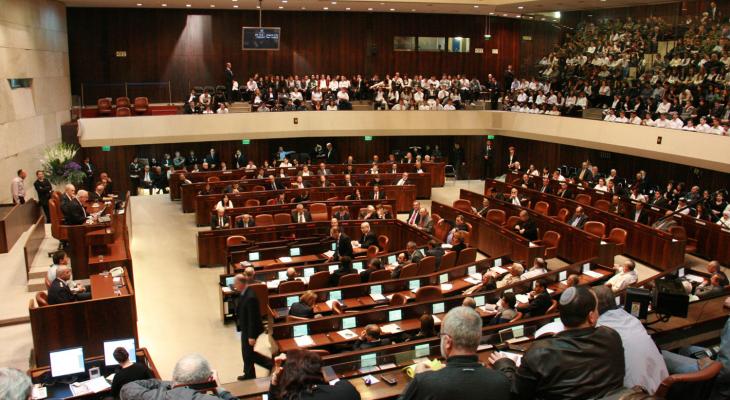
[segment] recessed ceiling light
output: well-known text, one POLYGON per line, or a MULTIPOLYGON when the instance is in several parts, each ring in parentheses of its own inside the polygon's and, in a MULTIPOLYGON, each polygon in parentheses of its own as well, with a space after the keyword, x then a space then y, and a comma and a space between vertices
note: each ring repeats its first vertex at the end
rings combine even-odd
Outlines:
POLYGON ((373 8, 368 8, 368 11, 373 11, 373 8))
POLYGON ((302 10, 306 10, 306 7, 302 6, 304 7, 301 7, 302 10))
POLYGON ((516 15, 516 18, 521 18, 521 15, 516 15))
POLYGON ((495 13, 494 12, 490 12, 489 15, 494 15, 495 13))
POLYGON ((336 5, 338 3, 336 1, 332 1, 331 3, 332 5, 336 5))
POLYGON ((524 6, 518 6, 517 8, 521 10, 524 9, 524 6))
POLYGON ((277 7, 280 9, 281 9, 285 8, 282 6, 277 7))
POLYGON ((193 6, 190 4, 186 4, 186 8, 187 7, 189 8, 193 6))
POLYGON ((330 8, 326 7, 323 7, 323 10, 327 10, 330 8))
POLYGON ((411 12, 415 12, 417 10, 415 9, 411 9, 411 12))
MULTIPOLYGON (((262 8, 261 7, 257 5, 256 8, 258 9, 262 8)), ((238 6, 233 6, 236 7, 238 6)))
POLYGON ((288 0, 282 0, 282 3, 288 3, 288 0))
POLYGON ((541 18, 542 21, 545 21, 545 18, 541 18))
POLYGON ((239 8, 239 6, 238 5, 234 5, 233 8, 239 8))
POLYGON ((395 9, 394 8, 390 8, 390 11, 395 11, 395 9))
POLYGON ((474 5, 473 8, 479 8, 479 5, 474 5))
POLYGON ((350 7, 346 7, 346 11, 350 11, 352 9, 350 7))
POLYGON ((168 4, 164 3, 160 5, 163 7, 167 7, 167 5, 168 4))
POLYGON ((507 17, 509 15, 507 14, 503 14, 504 17, 507 17))
POLYGON ((215 8, 216 6, 213 4, 210 5, 211 8, 215 8))
POLYGON ((232 0, 233 2, 237 2, 239 0, 232 0))
POLYGON ((136 5, 139 7, 143 5, 142 3, 137 3, 136 5))

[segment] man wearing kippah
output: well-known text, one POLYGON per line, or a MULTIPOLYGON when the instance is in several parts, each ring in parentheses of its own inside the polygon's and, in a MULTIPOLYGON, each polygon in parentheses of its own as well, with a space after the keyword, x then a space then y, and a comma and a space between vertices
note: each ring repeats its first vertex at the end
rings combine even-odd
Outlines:
POLYGON ((494 353, 490 359, 495 368, 514 380, 513 389, 516 399, 577 399, 600 398, 622 391, 625 372, 624 353, 619 334, 610 327, 595 327, 599 316, 596 297, 587 287, 580 286, 567 288, 560 298, 560 317, 566 329, 550 338, 535 341, 523 357, 518 369, 513 361, 507 358, 501 358, 494 353))

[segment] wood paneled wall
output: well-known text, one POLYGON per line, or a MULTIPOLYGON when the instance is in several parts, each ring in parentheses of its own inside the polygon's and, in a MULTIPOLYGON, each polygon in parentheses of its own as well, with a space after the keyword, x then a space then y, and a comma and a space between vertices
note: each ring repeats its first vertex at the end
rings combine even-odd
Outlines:
MULTIPOLYGON (((247 146, 238 141, 207 143, 162 144, 112 147, 110 152, 104 152, 99 148, 83 148, 83 154, 88 155, 98 171, 107 171, 115 182, 115 191, 128 190, 127 166, 135 156, 147 158, 156 157, 159 161, 166 152, 172 154, 177 150, 186 156, 191 149, 200 157, 207 153, 210 148, 215 148, 221 159, 229 164, 236 149, 242 149, 243 153, 259 165, 262 160, 271 159, 278 146, 283 146, 288 150, 311 153, 315 145, 332 142, 342 161, 351 153, 357 163, 365 163, 371 160, 373 154, 378 154, 383 161, 388 154, 397 150, 405 151, 409 146, 438 146, 447 158, 454 143, 459 143, 464 150, 467 163, 468 176, 473 179, 482 177, 484 166, 482 156, 486 136, 450 136, 446 135, 437 137, 376 137, 371 141, 364 141, 364 137, 336 138, 313 138, 254 140, 247 146)), ((664 184, 669 180, 682 181, 688 184, 697 184, 704 188, 719 189, 730 189, 730 175, 722 173, 622 154, 531 140, 497 136, 493 142, 497 151, 495 160, 496 170, 501 172, 506 162, 507 147, 511 145, 516 146, 519 160, 525 169, 530 163, 539 168, 546 166, 553 168, 563 165, 579 167, 583 160, 590 160, 605 173, 614 167, 622 177, 633 177, 638 170, 646 170, 652 184, 664 184)))
MULTIPOLYGON (((92 8, 68 8, 69 53, 73 94, 80 94, 81 83, 150 82, 171 81, 173 101, 180 101, 188 92, 189 85, 219 84, 223 82, 224 62, 231 61, 238 81, 244 83, 253 73, 274 74, 362 74, 366 76, 398 72, 410 74, 467 74, 484 80, 489 72, 500 78, 509 63, 519 72, 524 66, 526 74, 540 58, 544 49, 559 42, 559 30, 545 22, 490 17, 491 41, 483 40, 487 19, 483 16, 389 13, 295 12, 263 12, 263 26, 280 26, 282 30, 281 50, 277 51, 241 51, 241 26, 258 26, 258 14, 252 11, 92 8), (472 51, 468 53, 422 52, 393 52, 393 36, 420 36, 460 36, 470 38, 472 51), (127 57, 117 59, 115 51, 126 51, 127 57), (532 42, 521 41, 521 35, 532 35, 532 42), (484 54, 475 54, 473 48, 484 48, 484 54)), ((87 86, 87 98, 124 93, 122 87, 109 87, 93 90, 87 86)))
MULTIPOLYGON (((681 21, 680 18, 689 15, 697 15, 709 9, 710 0, 696 0, 692 1, 684 0, 684 1, 659 4, 625 7, 603 9, 575 11, 564 13, 561 19, 561 23, 570 26, 575 26, 579 21, 584 20, 618 19, 626 20, 629 16, 635 20, 650 17, 660 17, 672 23, 681 21)), ((718 7, 724 16, 727 16, 730 11, 730 2, 717 1, 718 7)))

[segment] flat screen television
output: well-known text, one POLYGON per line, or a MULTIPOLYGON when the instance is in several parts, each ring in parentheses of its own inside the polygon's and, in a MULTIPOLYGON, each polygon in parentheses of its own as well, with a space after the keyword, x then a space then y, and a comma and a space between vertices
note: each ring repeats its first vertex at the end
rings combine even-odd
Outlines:
POLYGON ((280 27, 243 27, 242 30, 243 42, 243 50, 279 50, 280 46, 280 27))

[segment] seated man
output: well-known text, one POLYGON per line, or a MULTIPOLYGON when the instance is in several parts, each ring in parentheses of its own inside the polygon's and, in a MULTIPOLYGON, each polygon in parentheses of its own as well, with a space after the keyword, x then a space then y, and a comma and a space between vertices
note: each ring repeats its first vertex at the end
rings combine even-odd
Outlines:
POLYGON ((380 346, 390 345, 390 339, 381 339, 381 329, 378 325, 374 324, 368 324, 365 328, 361 333, 358 339, 354 345, 354 350, 362 350, 380 346))
MULTIPOLYGON (((677 221, 671 216, 674 214, 671 210, 667 210, 664 216, 656 220, 651 226, 655 229, 660 230, 664 232, 669 232, 670 228, 677 225, 677 221)), ((637 203, 637 208, 640 204, 644 203, 637 203)), ((642 213, 645 214, 647 213, 642 213)))
POLYGON ((482 206, 479 210, 475 210, 477 214, 481 217, 486 217, 486 215, 490 208, 489 199, 485 197, 482 202, 482 206))
POLYGON ((622 266, 615 265, 616 274, 609 279, 609 280, 604 284, 612 289, 614 293, 620 292, 629 286, 632 285, 638 281, 637 273, 634 271, 635 263, 630 260, 626 260, 622 266))
POLYGON ((173 370, 171 382, 157 380, 153 379, 130 382, 123 386, 120 393, 120 398, 127 400, 173 399, 215 400, 219 399, 232 400, 237 398, 218 384, 216 373, 211 368, 207 360, 198 354, 191 354, 183 357, 177 362, 173 370), (207 381, 215 384, 217 396, 201 393, 195 389, 187 386, 207 381))
POLYGON ((537 227, 535 223, 531 218, 529 214, 526 210, 522 210, 519 214, 520 222, 517 223, 514 228, 515 231, 530 241, 534 241, 537 240, 537 227))
POLYGON ((417 224, 416 222, 416 227, 421 230, 429 234, 432 234, 434 229, 433 225, 434 225, 432 218, 430 217, 428 209, 422 206, 419 211, 419 218, 417 224))
POLYGON ((140 380, 153 379, 154 377, 149 368, 143 362, 131 362, 128 351, 123 347, 117 347, 113 353, 113 357, 118 364, 119 365, 118 370, 115 374, 112 382, 111 393, 114 398, 119 398, 119 394, 122 387, 128 383, 140 380))
POLYGON ((523 356, 519 368, 509 358, 500 358, 496 353, 489 358, 495 369, 503 372, 509 377, 513 377, 513 391, 516 399, 579 399, 600 398, 620 392, 623 388, 625 369, 624 353, 620 335, 608 327, 596 327, 598 316, 596 297, 587 287, 579 286, 566 289, 560 299, 560 318, 566 329, 550 338, 534 341, 529 349, 523 356))
POLYGON ((314 308, 313 308, 317 300, 317 296, 312 290, 308 290, 301 295, 299 301, 292 304, 289 310, 288 315, 301 318, 315 318, 314 308))
POLYGON ((512 292, 502 292, 501 298, 499 300, 496 304, 496 313, 493 318, 489 321, 488 325, 494 325, 504 323, 508 323, 517 316, 517 311, 515 310, 515 306, 517 302, 515 294, 512 292))
POLYGON ((367 249, 371 246, 378 246, 378 242, 377 235, 372 231, 369 222, 362 222, 360 228, 361 226, 362 237, 358 241, 362 249, 367 249))
POLYGON ((409 264, 408 257, 406 253, 399 253, 397 257, 397 263, 395 266, 389 265, 388 267, 391 271, 391 279, 398 279, 402 270, 403 266, 409 264))
POLYGON ((579 206, 575 208, 574 214, 568 219, 567 224, 577 228, 582 229, 584 224, 588 219, 584 212, 583 207, 579 206))
POLYGON ((329 279, 330 286, 335 286, 339 285, 340 278, 346 275, 358 273, 352 266, 351 256, 341 256, 339 259, 340 264, 337 270, 333 271, 330 276, 330 281, 329 279))
POLYGON ((312 219, 311 214, 308 210, 306 210, 302 204, 297 204, 295 210, 291 212, 291 218, 293 223, 302 223, 311 222, 312 219))
POLYGON ((437 272, 440 268, 442 258, 445 253, 444 249, 440 246, 436 240, 432 239, 427 243, 427 248, 425 256, 433 256, 435 259, 436 268, 437 272))
POLYGON ((376 271, 384 269, 383 268, 380 258, 374 258, 370 260, 367 268, 360 273, 361 282, 364 283, 369 282, 371 274, 376 271))
POLYGON ((382 205, 378 205, 376 209, 377 219, 393 219, 393 216, 390 211, 389 211, 384 207, 382 205))
POLYGON ((211 217, 211 230, 225 229, 230 227, 230 217, 225 215, 225 209, 223 208, 216 209, 216 214, 211 217))
POLYGON ((348 220, 350 219, 350 215, 349 210, 345 207, 339 207, 335 213, 333 214, 333 218, 338 220, 348 220))
MULTIPOLYGON (((59 267, 65 266, 70 268, 70 259, 65 251, 59 250, 52 254, 53 265, 49 268, 47 275, 47 280, 52 283, 56 280, 59 267)), ((90 286, 86 286, 78 284, 74 281, 72 274, 65 281, 66 285, 77 298, 85 300, 91 298, 90 291, 90 286)))
POLYGON ((711 277, 709 281, 710 282, 706 281, 697 286, 695 290, 695 295, 701 299, 709 298, 719 296, 724 293, 724 287, 720 283, 721 279, 720 275, 715 273, 711 277))
POLYGON ((94 203, 102 203, 104 195, 105 187, 103 184, 97 184, 94 191, 89 196, 89 200, 94 203))
POLYGON ((510 385, 509 380, 495 371, 487 368, 478 360, 477 349, 480 343, 482 326, 482 320, 479 314, 473 309, 464 306, 451 309, 444 318, 441 327, 441 351, 446 360, 446 366, 438 371, 429 371, 425 364, 419 364, 416 369, 417 374, 401 395, 400 400, 430 399, 435 400, 472 399, 511 400, 510 385))
POLYGON ((86 292, 84 286, 75 286, 79 289, 72 290, 67 283, 71 278, 71 268, 65 265, 60 265, 56 271, 56 278, 51 283, 51 285, 48 290, 48 304, 50 305, 61 304, 81 300, 87 300, 91 298, 91 294, 86 292))
POLYGON ((251 216, 250 214, 243 214, 240 220, 237 221, 236 224, 238 228, 244 228, 255 227, 255 221, 251 216))
POLYGON ((84 190, 79 190, 76 196, 69 200, 64 200, 61 209, 64 216, 64 224, 69 225, 80 225, 85 223, 88 216, 84 207, 84 205, 88 200, 88 192, 84 190))
POLYGON ((519 263, 514 263, 508 268, 509 272, 500 280, 497 283, 497 287, 499 288, 513 284, 518 282, 522 279, 520 277, 524 271, 524 267, 519 263))
POLYGON ((406 247, 406 251, 408 259, 412 263, 417 263, 421 261, 424 257, 423 253, 417 248, 417 244, 412 241, 408 241, 406 247))
POLYGON ((539 276, 548 272, 546 262, 543 258, 539 257, 534 260, 533 266, 526 272, 521 276, 522 280, 533 278, 539 276))
POLYGON ((528 294, 529 302, 528 304, 522 304, 517 306, 517 310, 523 313, 524 318, 540 316, 545 314, 552 304, 552 300, 547 290, 548 281, 544 279, 540 279, 535 282, 534 289, 528 294))

